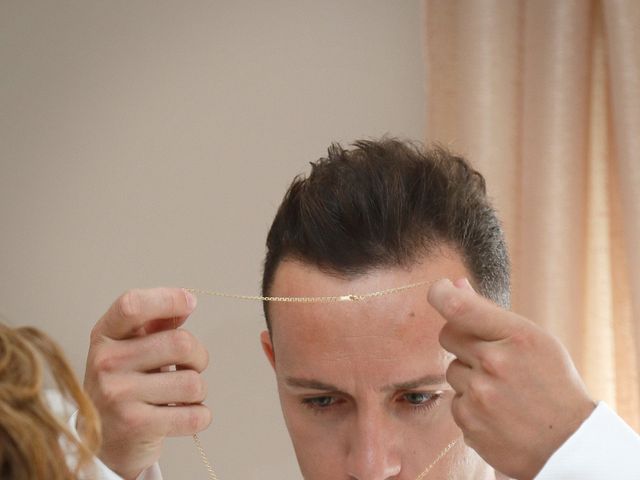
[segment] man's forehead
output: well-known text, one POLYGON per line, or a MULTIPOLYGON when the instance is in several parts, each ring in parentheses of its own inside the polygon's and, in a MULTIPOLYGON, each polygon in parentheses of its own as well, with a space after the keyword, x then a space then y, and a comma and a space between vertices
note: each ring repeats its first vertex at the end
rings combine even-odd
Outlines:
MULTIPOLYGON (((414 317, 407 314, 399 318, 367 315, 358 316, 355 310, 350 315, 340 316, 336 314, 316 315, 303 314, 297 317, 277 318, 273 339, 277 370, 280 374, 291 377, 327 382, 337 386, 337 390, 351 392, 361 388, 370 388, 382 391, 384 386, 402 381, 410 381, 429 375, 444 375, 448 356, 438 343, 438 333, 444 321, 425 317, 418 311, 414 317)), ((384 301, 378 298, 377 303, 384 301)))
POLYGON ((361 302, 330 304, 290 305, 280 305, 272 311, 274 345, 277 349, 282 342, 291 343, 305 349, 320 347, 322 351, 343 352, 347 355, 368 354, 377 354, 382 357, 387 351, 394 355, 396 351, 408 350, 414 343, 424 346, 436 344, 438 335, 444 321, 428 303, 425 296, 407 294, 394 298, 379 298, 361 302))
POLYGON ((354 302, 295 304, 278 304, 274 303, 269 306, 269 318, 272 324, 282 319, 281 323, 288 326, 293 323, 292 318, 298 318, 298 322, 315 324, 319 322, 332 324, 334 320, 346 321, 357 328, 359 324, 397 329, 408 328, 409 320, 416 318, 424 320, 439 315, 428 305, 427 295, 430 284, 442 278, 456 278, 467 276, 467 271, 460 257, 456 252, 443 247, 436 256, 432 255, 419 259, 411 267, 399 267, 377 268, 359 275, 350 276, 340 275, 297 260, 284 260, 278 267, 271 292, 272 296, 290 296, 317 297, 354 295, 364 295, 379 291, 391 290, 407 285, 418 283, 418 287, 354 302), (374 318, 379 322, 371 322, 374 318))
MULTIPOLYGON (((321 379, 351 390, 356 384, 378 386, 431 374, 443 374, 447 360, 446 354, 439 344, 438 335, 445 321, 427 301, 428 283, 421 287, 361 301, 330 303, 296 303, 272 304, 270 311, 273 344, 278 371, 282 374, 302 378, 321 379)), ((466 270, 458 258, 450 257, 419 264, 409 269, 380 269, 358 277, 349 278, 333 276, 311 266, 294 262, 283 264, 274 285, 273 295, 292 296, 331 296, 351 293, 360 294, 401 286, 425 280, 466 276, 466 270)))

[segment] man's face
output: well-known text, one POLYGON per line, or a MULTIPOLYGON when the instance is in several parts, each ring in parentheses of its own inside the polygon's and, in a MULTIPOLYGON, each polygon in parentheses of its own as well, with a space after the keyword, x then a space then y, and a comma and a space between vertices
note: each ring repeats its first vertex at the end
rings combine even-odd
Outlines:
MULTIPOLYGON (((438 334, 445 320, 427 303, 428 285, 414 289, 358 302, 322 303, 275 303, 270 305, 272 340, 265 331, 262 335, 263 347, 275 370, 283 413, 304 478, 308 480, 414 480, 450 442, 462 436, 451 416, 450 405, 453 394, 444 377, 450 357, 438 344, 438 334)), ((375 270, 358 277, 342 278, 297 261, 283 261, 277 269, 271 294, 278 296, 329 296, 372 292, 423 281, 432 282, 444 277, 451 279, 469 276, 459 256, 451 250, 442 249, 437 255, 425 258, 409 269, 396 268, 375 270)), ((426 478, 441 479, 490 479, 490 468, 460 441, 431 471, 426 478)))

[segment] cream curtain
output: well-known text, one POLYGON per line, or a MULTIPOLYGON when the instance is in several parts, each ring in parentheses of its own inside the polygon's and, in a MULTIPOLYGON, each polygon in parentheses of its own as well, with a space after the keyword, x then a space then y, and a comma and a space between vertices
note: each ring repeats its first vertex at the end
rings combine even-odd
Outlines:
POLYGON ((466 155, 487 178, 489 191, 504 221, 514 267, 513 308, 556 334, 569 349, 593 396, 608 402, 636 429, 640 428, 640 158, 640 2, 636 0, 425 0, 427 87, 427 142, 437 141, 466 155))

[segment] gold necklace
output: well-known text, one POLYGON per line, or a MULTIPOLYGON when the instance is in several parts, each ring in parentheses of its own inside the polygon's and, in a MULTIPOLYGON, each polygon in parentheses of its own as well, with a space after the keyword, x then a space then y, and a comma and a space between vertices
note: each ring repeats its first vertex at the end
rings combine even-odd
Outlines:
MULTIPOLYGON (((363 294, 350 294, 335 296, 267 296, 234 294, 218 291, 205 290, 192 288, 184 289, 196 295, 202 295, 252 301, 288 303, 330 303, 343 302, 362 301, 373 298, 393 294, 406 290, 433 283, 428 281, 423 281, 401 286, 363 294)), ((219 480, 205 452, 198 435, 194 434, 193 439, 200 456, 207 471, 210 480, 219 480)), ((431 470, 458 442, 461 438, 461 436, 448 444, 439 454, 416 478, 416 480, 421 480, 428 475, 431 470)))
POLYGON ((378 291, 362 294, 350 294, 335 296, 260 296, 233 294, 229 293, 191 288, 186 288, 186 290, 194 294, 243 300, 288 303, 327 303, 357 301, 363 301, 371 298, 383 296, 414 288, 432 283, 428 281, 424 281, 378 291))
MULTIPOLYGON (((207 471, 210 480, 219 480, 212 466, 207 457, 198 435, 194 433, 193 439, 200 456, 207 471)), ((417 476, 415 480, 421 480, 428 475, 432 468, 460 441, 462 437, 459 437, 448 444, 430 464, 417 476)))

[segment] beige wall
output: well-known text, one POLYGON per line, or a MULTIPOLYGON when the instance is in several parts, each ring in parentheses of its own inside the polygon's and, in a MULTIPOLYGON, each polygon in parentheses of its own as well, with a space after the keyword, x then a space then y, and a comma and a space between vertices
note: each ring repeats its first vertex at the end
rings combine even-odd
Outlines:
MULTIPOLYGON (((308 162, 323 155, 329 142, 388 133, 420 139, 425 131, 420 1, 355 1, 134 1, 1 1, 0 12, 0 315, 14 324, 31 323, 47 330, 64 346, 78 372, 82 372, 90 328, 117 295, 127 288, 163 285, 200 287, 247 293, 258 293, 265 235, 274 211, 292 176, 307 169, 308 162)), ((272 376, 259 348, 258 335, 263 326, 260 305, 203 299, 187 326, 209 346, 213 362, 207 373, 215 421, 202 439, 222 479, 284 479, 300 477, 282 420, 272 376)), ((167 478, 206 478, 190 439, 170 440, 162 463, 167 478)))

